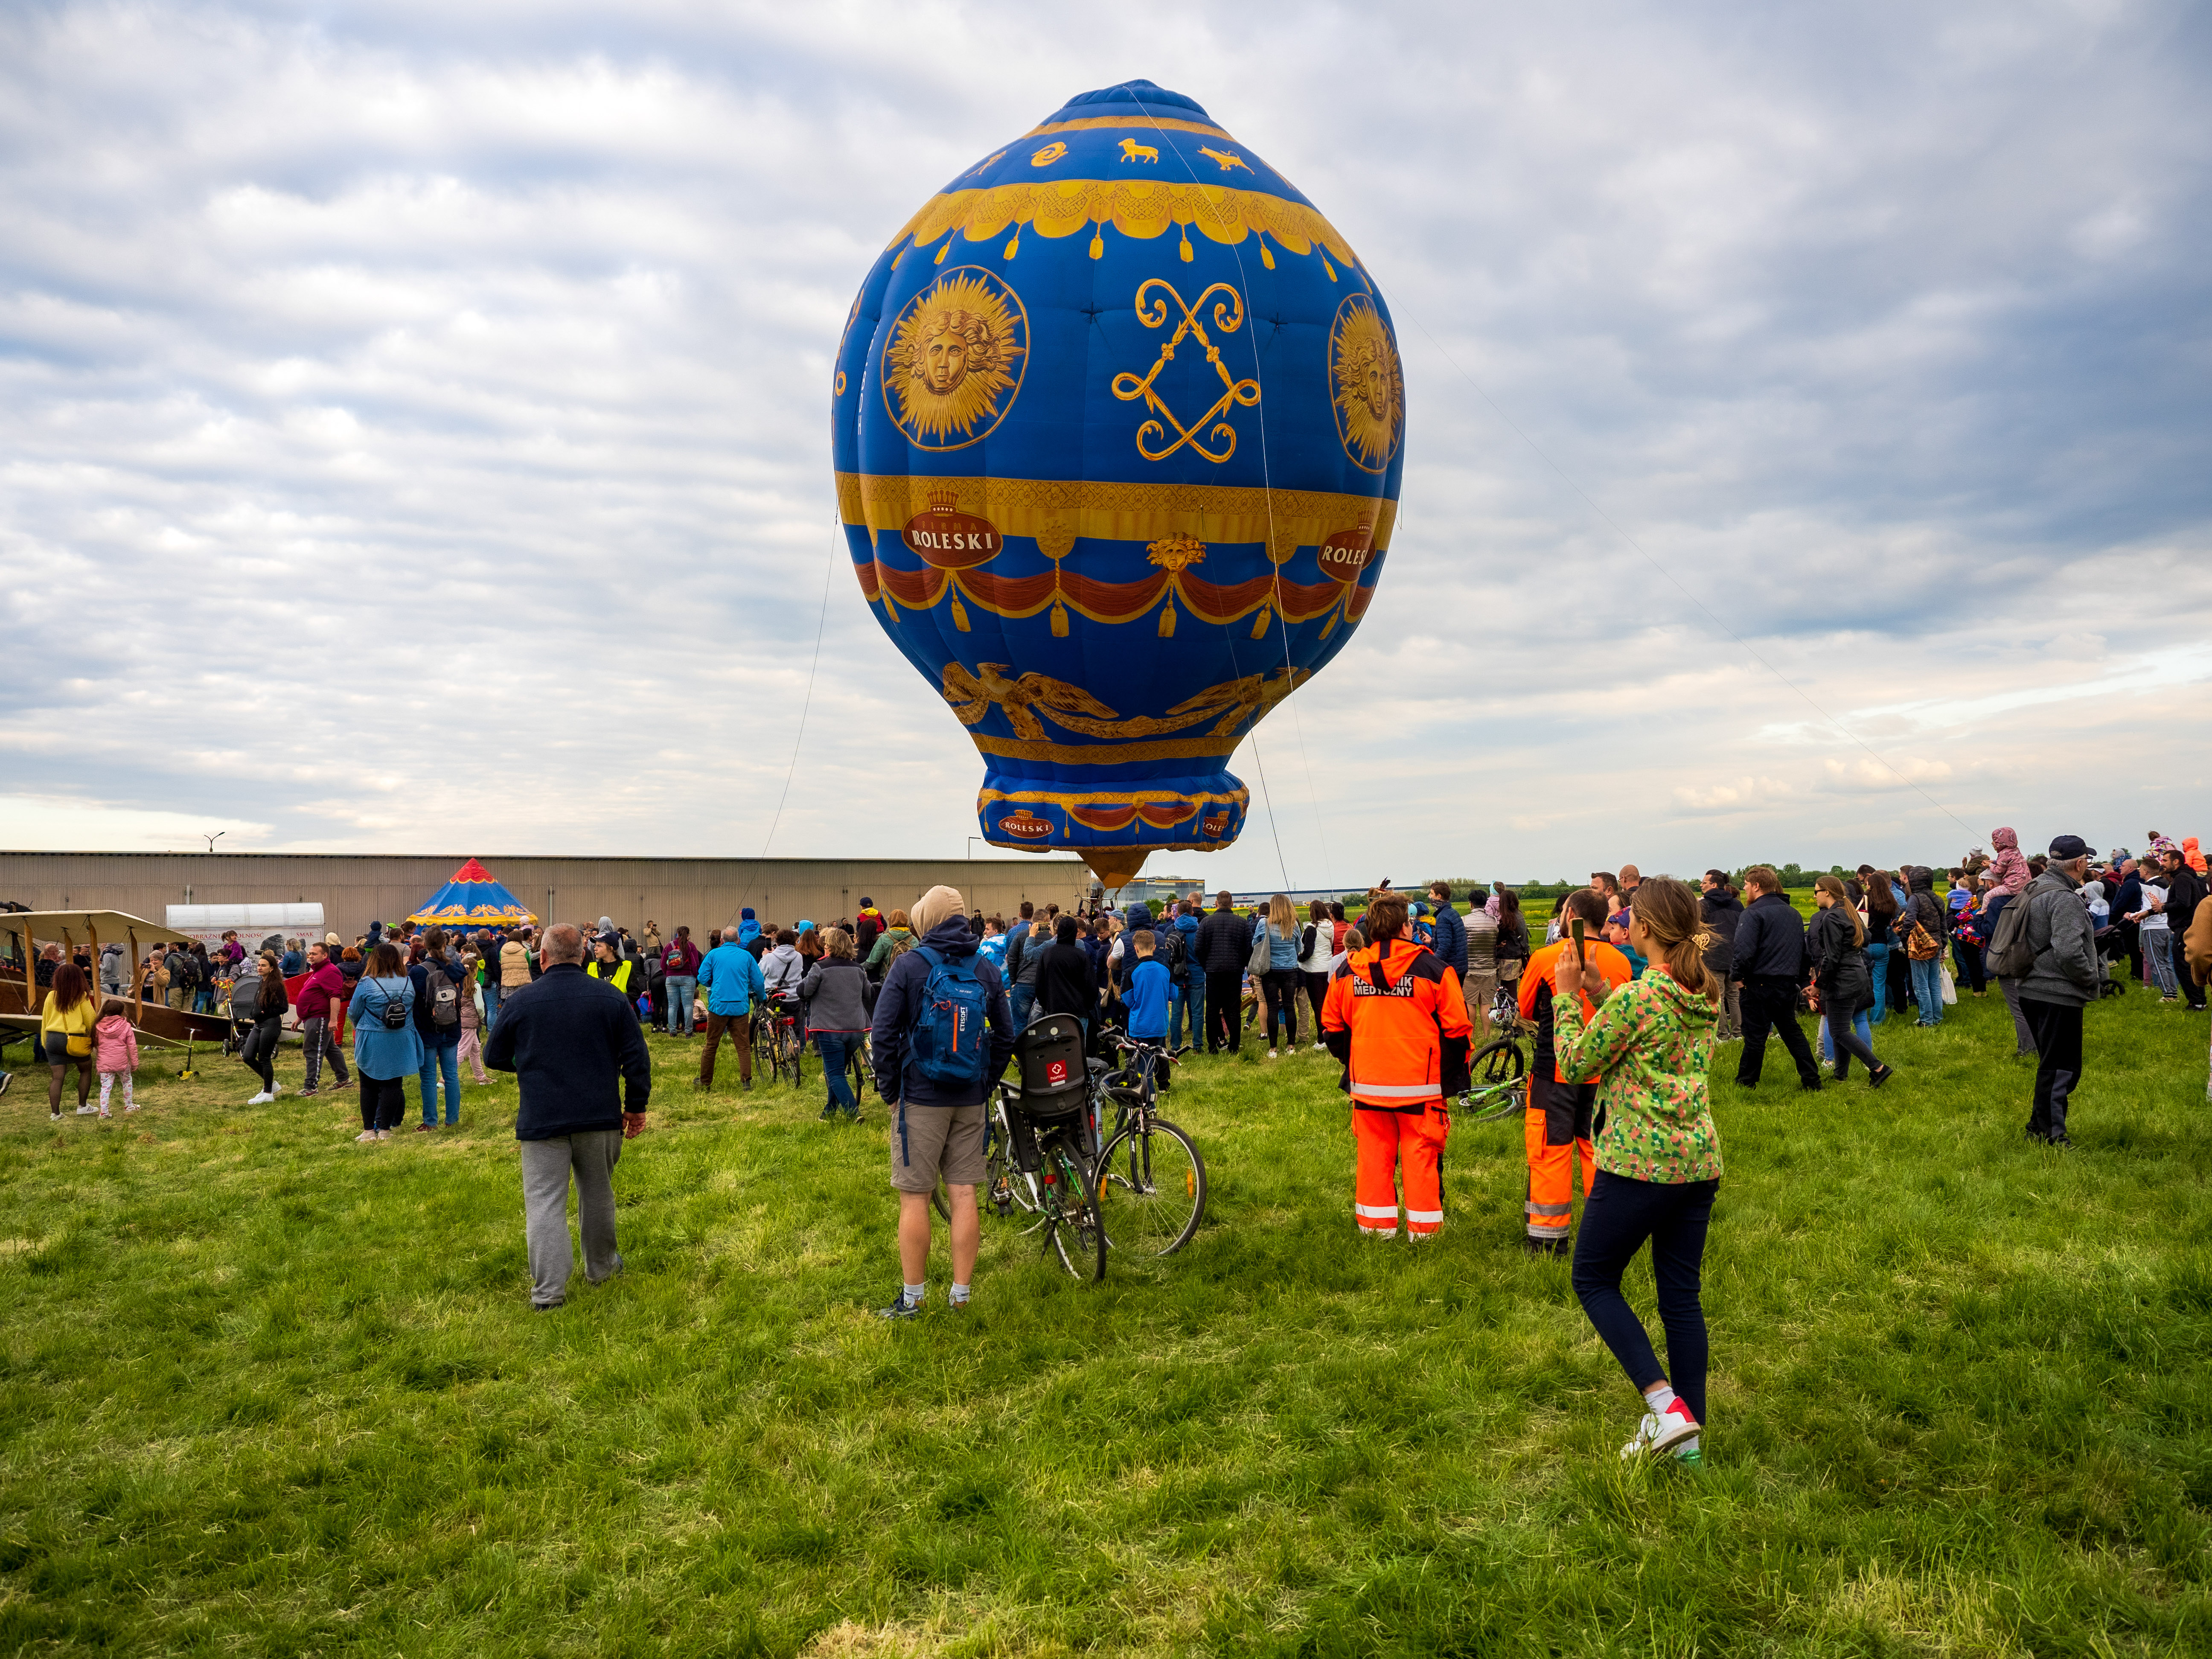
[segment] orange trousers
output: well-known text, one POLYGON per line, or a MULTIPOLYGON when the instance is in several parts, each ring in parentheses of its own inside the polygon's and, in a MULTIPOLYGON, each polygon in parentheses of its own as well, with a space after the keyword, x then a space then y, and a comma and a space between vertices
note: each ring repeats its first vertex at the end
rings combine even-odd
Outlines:
POLYGON ((1530 1240, 1564 1245, 1571 1235, 1575 1164, 1579 1154, 1583 1197, 1587 1199, 1595 1170, 1590 1116, 1595 1092, 1595 1085, 1566 1085, 1548 1078, 1531 1079, 1529 1103, 1524 1115, 1524 1139, 1528 1170, 1526 1231, 1530 1240))
POLYGON ((1370 1237, 1394 1237, 1398 1228, 1399 1180, 1401 1176, 1407 1236, 1416 1239, 1436 1234, 1443 1221, 1441 1165, 1451 1121, 1440 1098, 1419 1113, 1353 1107, 1352 1115, 1357 1148, 1355 1219, 1362 1232, 1370 1237))

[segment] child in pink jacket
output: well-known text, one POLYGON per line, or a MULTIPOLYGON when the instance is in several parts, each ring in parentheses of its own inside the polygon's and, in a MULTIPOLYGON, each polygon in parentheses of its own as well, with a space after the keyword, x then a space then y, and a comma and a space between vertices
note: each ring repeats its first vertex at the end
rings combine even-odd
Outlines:
POLYGON ((2030 878, 2026 858, 2020 853, 2016 832, 2010 827, 1999 827, 1992 832, 1992 844, 1996 852, 1988 872, 1992 882, 1979 906, 1984 912, 1999 895, 2016 897, 2026 891, 2030 878))
POLYGON ((110 1118, 110 1094, 118 1075, 121 1079, 126 1112, 138 1110, 132 1096, 133 1075, 140 1058, 136 1034, 126 1017, 118 1012, 107 1014, 98 1022, 94 1030, 96 1067, 100 1079, 100 1118, 110 1118))

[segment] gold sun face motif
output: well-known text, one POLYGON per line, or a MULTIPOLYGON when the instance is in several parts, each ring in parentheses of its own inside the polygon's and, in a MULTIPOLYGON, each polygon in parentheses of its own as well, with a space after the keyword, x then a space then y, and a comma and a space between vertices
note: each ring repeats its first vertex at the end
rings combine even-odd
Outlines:
POLYGON ((1018 394, 1027 354, 1027 316, 1017 295, 994 274, 978 267, 960 267, 946 272, 908 304, 884 349, 882 378, 886 410, 901 431, 919 448, 957 450, 979 441, 999 423, 1018 394))
POLYGON ((1398 352, 1390 328, 1370 300, 1362 294, 1348 296, 1339 307, 1329 342, 1333 402, 1340 439, 1348 457, 1364 471, 1384 472, 1396 452, 1402 434, 1404 384, 1398 352))

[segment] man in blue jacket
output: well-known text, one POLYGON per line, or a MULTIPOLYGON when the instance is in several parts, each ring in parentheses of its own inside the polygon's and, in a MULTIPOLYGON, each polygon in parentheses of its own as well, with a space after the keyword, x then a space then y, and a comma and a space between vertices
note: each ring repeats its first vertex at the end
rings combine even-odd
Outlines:
POLYGON ((620 1272, 611 1176, 623 1140, 642 1132, 651 1086, 651 1060, 638 1020, 623 994, 583 971, 583 939, 577 927, 562 923, 546 930, 542 953, 546 969, 540 979, 514 994, 483 1050, 486 1066, 517 1073, 520 1099, 515 1133, 520 1146, 533 1307, 542 1311, 562 1306, 574 1265, 567 1216, 568 1190, 573 1175, 587 1279, 596 1285, 620 1272))
POLYGON ((882 1314, 886 1318, 913 1318, 922 1306, 932 1230, 930 1198, 941 1175, 947 1191, 952 1261, 951 1307, 966 1305, 981 1237, 975 1193, 985 1175, 984 1143, 988 1093, 1013 1053, 1014 1034, 1009 1002, 997 966, 980 957, 956 889, 938 885, 915 903, 908 915, 917 945, 892 961, 878 998, 871 1037, 871 1056, 877 1088, 894 1115, 890 1131, 891 1182, 899 1195, 898 1247, 903 1278, 901 1294, 882 1314), (915 1054, 915 1032, 933 1012, 927 993, 938 966, 968 963, 981 988, 989 1039, 980 1077, 963 1086, 933 1082, 915 1054))
MULTIPOLYGON (((725 1031, 729 1032, 736 1052, 743 1087, 748 1090, 752 1086, 750 1025, 751 1007, 765 994, 765 980, 757 957, 734 933, 727 934, 700 960, 696 981, 707 993, 708 1020, 696 1088, 703 1091, 711 1089, 717 1052, 725 1031)), ((745 925, 757 928, 747 909, 745 925)))

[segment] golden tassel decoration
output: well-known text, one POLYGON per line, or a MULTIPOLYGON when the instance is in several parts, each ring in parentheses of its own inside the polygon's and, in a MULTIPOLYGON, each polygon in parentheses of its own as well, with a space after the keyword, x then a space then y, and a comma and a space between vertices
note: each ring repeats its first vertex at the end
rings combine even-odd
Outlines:
POLYGON ((880 596, 887 618, 892 624, 896 624, 900 620, 897 608, 888 589, 880 589, 880 596))
POLYGON ((1324 266, 1329 279, 1333 283, 1338 280, 1338 274, 1324 253, 1323 258, 1324 266))
POLYGON ((1089 245, 1089 257, 1095 260, 1102 258, 1103 252, 1103 236, 1096 231, 1089 245))
POLYGON ((1265 268, 1271 270, 1275 269, 1275 262, 1262 234, 1260 240, 1260 252, 1265 268))
POLYGON ((1328 639, 1343 614, 1340 608, 1332 611, 1328 620, 1320 632, 1318 638, 1323 641, 1328 639))
POLYGON ((1064 638, 1068 636, 1069 627, 1066 610, 1056 600, 1050 611, 1050 628, 1053 637, 1064 638))
POLYGON ((1192 245, 1189 241, 1186 229, 1182 234, 1180 247, 1182 259, 1185 262, 1192 262, 1194 257, 1192 245))
POLYGON ((1018 252, 1019 239, 1018 228, 1006 245, 1003 254, 1004 258, 1011 259, 1014 258, 1018 252))
POLYGON ((936 264, 942 265, 950 250, 951 237, 948 235, 945 244, 939 250, 934 261, 936 264))
POLYGON ((1268 630, 1271 619, 1271 607, 1264 604, 1257 613, 1250 637, 1255 641, 1264 639, 1268 630))
POLYGON ((1158 636, 1163 638, 1173 637, 1176 629, 1176 614, 1171 597, 1164 606, 1158 626, 1158 636))
POLYGON ((956 586, 952 592, 951 610, 957 629, 963 633, 971 631, 969 618, 961 601, 958 590, 956 586))

